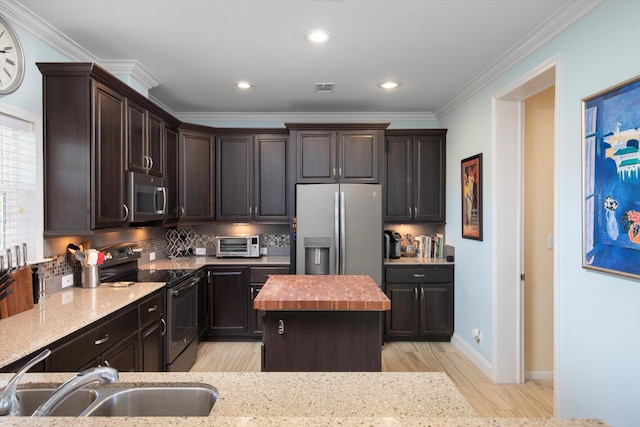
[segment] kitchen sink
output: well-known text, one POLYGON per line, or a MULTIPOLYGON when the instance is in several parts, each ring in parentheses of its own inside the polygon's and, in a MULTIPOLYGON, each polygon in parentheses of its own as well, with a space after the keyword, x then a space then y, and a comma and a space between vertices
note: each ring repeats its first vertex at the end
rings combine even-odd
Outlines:
MULTIPOLYGON (((51 416, 78 416, 94 402, 98 395, 96 391, 92 389, 83 389, 75 392, 62 402, 51 414, 51 416)), ((20 411, 22 416, 31 416, 38 407, 53 394, 56 388, 32 388, 30 389, 21 389, 17 390, 16 395, 20 403, 20 411)))
MULTIPOLYGON (((218 394, 217 389, 200 386, 167 385, 155 386, 126 386, 121 385, 111 387, 85 388, 74 392, 52 412, 51 416, 148 416, 182 417, 187 416, 208 416, 217 400, 218 394)), ((29 416, 56 390, 52 388, 18 389, 17 394, 21 407, 21 416, 29 416)))
POLYGON ((121 388, 108 388, 109 394, 100 399, 81 415, 92 416, 165 416, 169 417, 178 416, 208 416, 217 398, 218 394, 216 390, 202 387, 155 387, 121 388))

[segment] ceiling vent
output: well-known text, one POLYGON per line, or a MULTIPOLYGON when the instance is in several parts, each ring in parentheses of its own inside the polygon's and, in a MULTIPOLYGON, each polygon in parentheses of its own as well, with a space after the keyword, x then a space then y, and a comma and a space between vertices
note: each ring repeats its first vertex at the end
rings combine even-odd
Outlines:
POLYGON ((314 91, 317 93, 333 93, 335 88, 335 83, 315 83, 314 86, 314 91))

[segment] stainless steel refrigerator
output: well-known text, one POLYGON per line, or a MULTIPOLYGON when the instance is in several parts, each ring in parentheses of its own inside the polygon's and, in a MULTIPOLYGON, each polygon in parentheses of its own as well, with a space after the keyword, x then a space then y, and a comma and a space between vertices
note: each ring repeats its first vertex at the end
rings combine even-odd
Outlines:
POLYGON ((297 227, 296 250, 296 274, 335 274, 368 275, 381 287, 382 281, 382 265, 383 261, 382 244, 382 192, 381 185, 375 184, 297 184, 296 189, 296 205, 297 227))

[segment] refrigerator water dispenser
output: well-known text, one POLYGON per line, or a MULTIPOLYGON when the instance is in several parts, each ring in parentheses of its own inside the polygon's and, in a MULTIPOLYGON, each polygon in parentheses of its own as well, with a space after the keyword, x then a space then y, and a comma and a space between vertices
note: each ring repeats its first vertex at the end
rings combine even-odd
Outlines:
POLYGON ((329 275, 329 261, 331 238, 329 237, 304 237, 305 257, 305 270, 304 274, 311 275, 329 275))

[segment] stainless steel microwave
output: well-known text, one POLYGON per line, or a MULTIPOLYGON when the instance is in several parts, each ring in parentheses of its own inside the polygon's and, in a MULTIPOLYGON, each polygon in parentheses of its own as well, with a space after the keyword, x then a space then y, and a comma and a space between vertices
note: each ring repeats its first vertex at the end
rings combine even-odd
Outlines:
POLYGON ((236 235, 234 236, 216 236, 216 257, 231 257, 256 258, 260 257, 260 235, 236 235))
POLYGON ((150 221, 161 220, 167 212, 168 190, 168 180, 164 178, 128 171, 126 177, 127 205, 127 220, 130 222, 146 222, 150 221))

